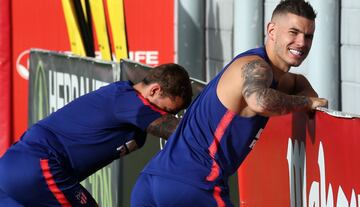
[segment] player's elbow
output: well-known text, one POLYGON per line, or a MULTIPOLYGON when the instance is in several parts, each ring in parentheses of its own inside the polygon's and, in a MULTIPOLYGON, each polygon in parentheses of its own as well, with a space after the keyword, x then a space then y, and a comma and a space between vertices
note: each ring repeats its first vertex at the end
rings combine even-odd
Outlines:
POLYGON ((268 112, 266 104, 263 103, 254 95, 250 96, 249 98, 245 99, 249 108, 256 113, 261 114, 266 114, 268 112))

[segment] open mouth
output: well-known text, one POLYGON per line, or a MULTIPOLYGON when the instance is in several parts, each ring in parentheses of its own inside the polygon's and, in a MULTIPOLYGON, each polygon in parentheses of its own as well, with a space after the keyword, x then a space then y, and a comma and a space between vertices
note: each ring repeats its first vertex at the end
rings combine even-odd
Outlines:
POLYGON ((299 56, 299 57, 303 55, 305 53, 303 51, 294 49, 289 49, 290 53, 294 55, 295 56, 299 56))

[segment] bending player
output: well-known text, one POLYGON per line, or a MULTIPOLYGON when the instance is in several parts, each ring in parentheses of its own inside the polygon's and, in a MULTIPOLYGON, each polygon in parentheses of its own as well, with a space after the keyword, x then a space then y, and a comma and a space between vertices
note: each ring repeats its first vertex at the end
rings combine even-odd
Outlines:
POLYGON ((22 137, 20 141, 12 146, 0 159, 0 206, 52 206, 97 206, 96 202, 80 183, 85 178, 111 162, 143 146, 147 132, 160 137, 167 138, 176 128, 178 121, 173 115, 190 104, 192 96, 192 91, 188 73, 181 66, 174 64, 165 64, 150 70, 142 82, 133 85, 128 81, 112 83, 86 95, 80 97, 32 126, 22 137))
POLYGON ((131 201, 133 207, 147 206, 168 207, 194 206, 198 207, 221 206, 232 206, 229 198, 228 177, 236 171, 253 147, 252 143, 257 138, 267 122, 269 116, 281 115, 297 111, 310 111, 318 107, 327 105, 327 99, 317 98, 317 94, 304 76, 295 74, 289 72, 290 67, 300 65, 307 56, 311 47, 315 28, 315 19, 316 15, 311 5, 303 0, 286 0, 279 3, 273 13, 271 21, 267 26, 267 38, 264 47, 253 49, 238 55, 210 82, 188 109, 178 127, 167 143, 164 149, 157 154, 144 169, 133 189, 131 201))

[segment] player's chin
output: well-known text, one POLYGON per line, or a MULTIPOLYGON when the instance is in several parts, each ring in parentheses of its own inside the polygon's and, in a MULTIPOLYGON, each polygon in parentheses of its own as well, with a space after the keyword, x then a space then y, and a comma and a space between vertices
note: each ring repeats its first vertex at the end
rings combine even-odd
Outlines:
POLYGON ((301 65, 302 61, 300 62, 294 62, 290 64, 292 67, 297 67, 301 65))
POLYGON ((301 55, 295 55, 291 54, 289 55, 288 64, 293 67, 297 67, 300 66, 307 56, 307 53, 305 53, 301 55))
POLYGON ((289 61, 289 65, 293 67, 297 67, 301 65, 305 58, 294 58, 289 61))

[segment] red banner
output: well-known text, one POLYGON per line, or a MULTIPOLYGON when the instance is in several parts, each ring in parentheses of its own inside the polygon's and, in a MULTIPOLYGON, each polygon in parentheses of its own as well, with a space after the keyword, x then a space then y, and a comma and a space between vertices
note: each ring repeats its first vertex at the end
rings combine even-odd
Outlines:
POLYGON ((349 119, 345 118, 339 118, 317 111, 315 120, 309 120, 305 114, 296 114, 272 118, 269 122, 255 148, 246 159, 239 171, 239 182, 241 206, 261 207, 266 206, 279 206, 304 207, 349 206, 353 207, 360 206, 360 171, 359 162, 360 140, 357 135, 360 131, 360 119, 356 118, 349 119))
POLYGON ((13 122, 14 139, 18 139, 27 128, 28 104, 28 56, 30 48, 41 48, 51 50, 69 51, 69 43, 67 35, 65 22, 61 6, 61 1, 50 1, 36 0, 30 1, 12 0, 12 25, 13 31, 12 35, 13 43, 12 47, 13 53, 13 68, 12 72, 13 80, 12 90, 13 98, 13 122))
MULTIPOLYGON (((15 140, 20 137, 27 127, 28 103, 28 90, 27 86, 28 70, 28 56, 30 48, 39 48, 58 51, 70 51, 70 45, 64 16, 61 1, 48 1, 38 0, 28 1, 12 0, 13 54, 13 59, 14 67, 12 71, 13 79, 13 117, 14 121, 13 126, 15 140)), ((124 3, 128 42, 128 46, 130 53, 129 57, 134 60, 151 65, 155 65, 174 61, 174 45, 173 18, 174 2, 166 0, 156 0, 152 1, 144 0, 125 0, 124 3)))
POLYGON ((10 19, 11 15, 10 10, 10 0, 0 0, 0 62, 0 84, 1 82, 0 91, 0 152, 0 156, 4 153, 5 149, 10 145, 11 139, 10 141, 11 133, 10 134, 11 126, 11 115, 10 117, 11 109, 10 105, 11 101, 11 65, 11 23, 10 19))
POLYGON ((129 55, 130 59, 147 64, 152 66, 164 63, 173 62, 174 60, 174 0, 154 0, 150 1, 146 0, 125 0, 124 4, 126 24, 128 45, 129 49, 129 55))

